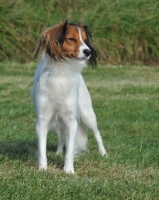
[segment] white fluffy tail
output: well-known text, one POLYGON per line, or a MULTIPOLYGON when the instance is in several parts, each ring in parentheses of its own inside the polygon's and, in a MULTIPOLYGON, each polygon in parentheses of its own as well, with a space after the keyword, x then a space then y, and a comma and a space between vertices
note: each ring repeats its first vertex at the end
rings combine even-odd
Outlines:
POLYGON ((83 151, 88 151, 87 145, 88 137, 87 133, 84 127, 79 127, 79 129, 77 133, 75 145, 75 149, 74 156, 76 157, 83 151))
POLYGON ((30 89, 30 95, 33 99, 34 97, 34 87, 33 85, 30 89))

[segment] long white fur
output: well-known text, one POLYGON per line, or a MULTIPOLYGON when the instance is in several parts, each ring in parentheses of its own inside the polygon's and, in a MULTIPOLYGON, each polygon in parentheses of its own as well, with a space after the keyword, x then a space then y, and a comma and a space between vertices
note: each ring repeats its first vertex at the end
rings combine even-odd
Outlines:
POLYGON ((99 152, 103 155, 107 155, 102 140, 101 136, 97 127, 96 117, 94 112, 92 106, 91 98, 84 81, 82 76, 80 72, 86 65, 85 60, 85 56, 83 52, 84 49, 89 49, 87 45, 82 41, 81 33, 78 28, 81 45, 79 49, 78 59, 67 59, 68 63, 57 63, 46 54, 43 55, 43 59, 38 66, 34 76, 34 84, 31 90, 31 94, 34 100, 36 112, 37 119, 36 124, 36 129, 38 140, 38 155, 39 169, 47 170, 46 144, 47 142, 47 134, 50 129, 57 133, 58 141, 57 154, 62 153, 63 149, 64 143, 66 144, 66 154, 65 158, 64 171, 67 173, 74 173, 74 169, 73 164, 75 154, 82 150, 87 150, 87 134, 86 129, 89 128, 93 133, 98 146, 99 152))

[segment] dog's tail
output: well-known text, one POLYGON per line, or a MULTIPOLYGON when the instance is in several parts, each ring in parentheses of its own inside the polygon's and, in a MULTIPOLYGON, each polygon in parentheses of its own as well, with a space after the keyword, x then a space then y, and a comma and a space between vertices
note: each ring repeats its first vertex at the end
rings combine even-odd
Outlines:
POLYGON ((87 143, 88 139, 88 135, 86 131, 86 126, 85 128, 84 124, 80 124, 78 130, 76 138, 75 149, 75 153, 74 151, 75 155, 74 153, 75 158, 78 157, 79 154, 83 151, 88 151, 87 143))
POLYGON ((30 89, 30 95, 33 99, 34 97, 34 87, 33 85, 30 89))

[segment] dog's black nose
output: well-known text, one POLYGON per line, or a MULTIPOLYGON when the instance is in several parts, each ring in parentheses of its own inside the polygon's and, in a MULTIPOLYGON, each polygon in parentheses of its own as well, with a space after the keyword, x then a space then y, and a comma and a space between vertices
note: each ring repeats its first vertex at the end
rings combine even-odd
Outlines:
POLYGON ((90 56, 91 52, 92 51, 88 49, 84 49, 83 52, 84 53, 86 57, 90 56))

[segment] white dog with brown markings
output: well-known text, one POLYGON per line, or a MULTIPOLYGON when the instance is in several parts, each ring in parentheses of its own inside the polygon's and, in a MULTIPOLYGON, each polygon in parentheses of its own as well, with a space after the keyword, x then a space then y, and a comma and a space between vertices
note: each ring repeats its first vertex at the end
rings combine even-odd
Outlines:
POLYGON ((73 163, 75 155, 79 153, 82 150, 87 150, 87 127, 91 130, 97 143, 99 151, 103 156, 107 156, 107 154, 103 144, 101 136, 97 126, 96 117, 92 105, 91 98, 85 83, 81 74, 81 70, 86 66, 87 59, 91 65, 96 66, 96 59, 97 55, 91 43, 91 34, 89 29, 86 25, 70 23, 66 22, 47 28, 41 35, 38 41, 36 50, 35 51, 35 58, 41 57, 42 60, 38 66, 34 76, 34 84, 31 90, 31 94, 34 100, 37 120, 36 123, 36 129, 38 140, 38 155, 39 169, 47 170, 47 160, 46 153, 47 135, 48 131, 52 130, 57 133, 58 141, 57 154, 63 153, 64 142, 66 145, 66 153, 64 167, 64 171, 67 173, 74 173, 73 163))

